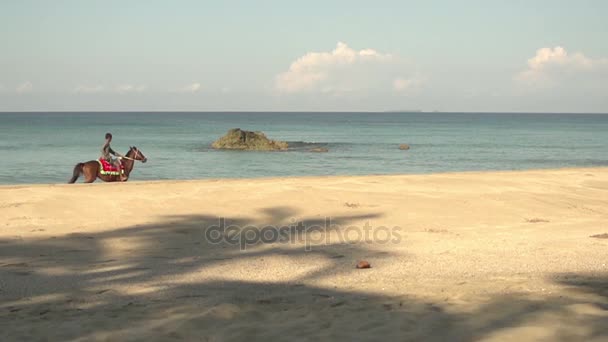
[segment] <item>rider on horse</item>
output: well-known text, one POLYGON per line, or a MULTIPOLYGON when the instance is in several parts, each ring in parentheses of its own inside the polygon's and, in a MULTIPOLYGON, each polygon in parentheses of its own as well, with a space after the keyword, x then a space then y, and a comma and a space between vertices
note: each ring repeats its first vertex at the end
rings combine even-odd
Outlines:
POLYGON ((80 175, 84 175, 84 183, 92 183, 98 178, 106 182, 127 181, 136 161, 140 161, 145 164, 148 160, 141 151, 135 146, 131 146, 129 150, 125 155, 115 152, 110 146, 112 135, 107 132, 105 142, 101 150, 101 158, 94 160, 79 163, 74 166, 72 178, 67 182, 71 184, 76 182, 80 175), (113 170, 104 170, 104 164, 108 164, 116 166, 118 173, 113 170), (119 159, 125 159, 124 163, 119 159))
MULTIPOLYGON (((111 148, 110 144, 112 140, 112 133, 106 133, 105 137, 105 141, 101 151, 102 153, 101 158, 105 159, 108 163, 112 164, 116 167, 118 171, 122 170, 121 158, 124 158, 125 156, 121 154, 116 152, 111 148), (119 158, 113 158, 112 155, 117 157, 119 158)), ((122 182, 125 180, 125 176, 121 171, 120 177, 122 182)))

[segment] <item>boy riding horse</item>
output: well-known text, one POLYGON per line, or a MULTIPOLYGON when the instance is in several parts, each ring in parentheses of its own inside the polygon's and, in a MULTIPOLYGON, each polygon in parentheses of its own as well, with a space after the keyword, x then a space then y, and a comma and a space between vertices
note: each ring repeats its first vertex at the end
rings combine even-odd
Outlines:
POLYGON ((105 160, 109 163, 115 166, 120 173, 120 177, 121 181, 126 180, 126 176, 121 172, 122 168, 122 164, 120 159, 126 157, 121 154, 116 152, 111 148, 110 144, 112 140, 112 133, 106 133, 105 137, 105 141, 101 151, 102 151, 101 158, 105 160), (113 158, 112 155, 117 157, 119 158, 113 158))

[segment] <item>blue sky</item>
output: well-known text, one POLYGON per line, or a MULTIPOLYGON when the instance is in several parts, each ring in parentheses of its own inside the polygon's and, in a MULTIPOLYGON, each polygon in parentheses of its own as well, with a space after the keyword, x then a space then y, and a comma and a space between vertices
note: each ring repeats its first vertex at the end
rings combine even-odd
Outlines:
POLYGON ((319 110, 392 110, 608 112, 608 1, 598 1, 307 1, 35 1, 3 1, 0 5, 0 110, 283 110, 296 111, 319 110))

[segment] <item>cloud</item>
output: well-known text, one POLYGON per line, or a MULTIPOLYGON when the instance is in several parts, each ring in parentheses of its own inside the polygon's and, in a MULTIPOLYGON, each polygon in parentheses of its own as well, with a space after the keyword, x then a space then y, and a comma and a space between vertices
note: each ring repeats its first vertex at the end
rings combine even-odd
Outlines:
POLYGON ((399 77, 394 79, 392 84, 394 92, 401 92, 399 93, 407 92, 411 90, 419 87, 423 85, 424 84, 424 80, 418 77, 406 78, 399 77))
POLYGON ((147 86, 145 85, 141 85, 121 84, 123 85, 119 85, 114 88, 114 91, 120 94, 135 93, 140 93, 144 92, 147 88, 147 86))
MULTIPOLYGON (((381 90, 387 90, 395 86, 394 82, 395 76, 403 73, 409 68, 403 60, 388 53, 382 53, 372 49, 355 50, 342 42, 338 42, 334 50, 327 52, 309 52, 292 62, 288 70, 276 76, 275 81, 275 89, 280 93, 292 94, 297 93, 344 93, 370 89, 381 90)), ((400 87, 403 82, 398 82, 400 87)))
POLYGON ((23 83, 19 85, 18 85, 15 91, 20 94, 31 92, 33 89, 33 85, 31 82, 27 81, 23 83))
POLYGON ((92 85, 94 86, 86 85, 80 85, 76 87, 73 90, 74 93, 85 94, 89 94, 100 93, 106 91, 106 88, 102 85, 92 85))
POLYGON ((528 60, 526 69, 515 76, 515 80, 526 83, 541 86, 554 86, 563 82, 569 79, 580 78, 581 75, 596 76, 598 72, 608 72, 608 59, 604 58, 594 59, 590 58, 579 52, 571 54, 568 53, 566 49, 560 46, 552 48, 542 48, 537 50, 536 55, 528 60))
POLYGON ((193 83, 176 89, 170 90, 170 92, 183 93, 196 93, 200 91, 201 89, 201 84, 199 83, 193 83))
POLYGON ((124 94, 133 93, 141 93, 147 90, 149 88, 145 85, 141 85, 123 84, 117 85, 113 87, 107 87, 101 83, 97 85, 79 85, 73 88, 72 91, 73 93, 82 94, 89 94, 112 93, 124 94))

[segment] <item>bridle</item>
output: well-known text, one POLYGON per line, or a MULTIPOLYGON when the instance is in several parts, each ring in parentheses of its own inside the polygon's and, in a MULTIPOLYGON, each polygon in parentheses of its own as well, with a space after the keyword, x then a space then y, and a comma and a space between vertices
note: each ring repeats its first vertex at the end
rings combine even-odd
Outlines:
POLYGON ((131 147, 130 150, 131 151, 135 150, 135 154, 134 158, 127 157, 127 156, 122 157, 120 158, 125 159, 133 161, 137 161, 137 159, 135 158, 137 158, 139 154, 139 150, 137 148, 131 147))

